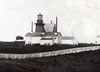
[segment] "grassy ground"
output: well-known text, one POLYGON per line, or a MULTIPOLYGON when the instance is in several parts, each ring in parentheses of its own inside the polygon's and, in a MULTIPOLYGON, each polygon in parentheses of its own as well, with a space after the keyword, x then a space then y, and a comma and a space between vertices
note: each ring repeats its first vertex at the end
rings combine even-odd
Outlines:
POLYGON ((15 59, 16 60, 8 59, 0 59, 0 72, 100 72, 100 50, 96 50, 98 51, 93 51, 78 53, 74 54, 62 55, 51 57, 34 58, 30 59, 19 59, 21 60, 15 59))
POLYGON ((97 46, 94 44, 84 44, 86 43, 83 44, 79 43, 81 44, 75 45, 66 45, 62 44, 64 45, 60 45, 46 46, 34 45, 30 46, 32 45, 24 45, 24 42, 0 42, 0 53, 14 53, 19 54, 28 53, 32 53, 43 52, 52 51, 65 49, 72 48, 82 47, 91 46, 97 46))

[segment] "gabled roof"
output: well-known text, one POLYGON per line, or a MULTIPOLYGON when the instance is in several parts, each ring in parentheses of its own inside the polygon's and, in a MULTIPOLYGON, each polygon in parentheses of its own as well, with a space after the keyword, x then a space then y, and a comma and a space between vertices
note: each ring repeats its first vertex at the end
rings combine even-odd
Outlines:
POLYGON ((24 36, 27 37, 38 37, 51 36, 56 36, 61 35, 62 36, 60 32, 55 33, 57 32, 46 32, 44 33, 38 32, 36 33, 28 33, 24 36))
POLYGON ((43 38, 40 40, 53 40, 53 38, 43 38))
POLYGON ((29 37, 41 37, 42 33, 38 32, 40 33, 36 32, 38 33, 28 33, 24 36, 29 37))
POLYGON ((32 34, 30 33, 28 33, 24 36, 27 37, 31 37, 32 34))
POLYGON ((45 28, 45 32, 53 32, 54 26, 56 24, 45 24, 44 27, 45 28))

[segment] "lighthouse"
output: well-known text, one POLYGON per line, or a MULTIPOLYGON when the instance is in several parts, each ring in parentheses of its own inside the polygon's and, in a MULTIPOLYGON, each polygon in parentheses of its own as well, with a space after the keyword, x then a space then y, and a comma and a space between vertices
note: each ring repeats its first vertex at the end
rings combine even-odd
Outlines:
POLYGON ((56 24, 51 21, 52 22, 47 24, 47 23, 44 24, 43 20, 43 16, 40 12, 37 16, 37 23, 35 23, 36 27, 35 32, 33 32, 33 21, 32 23, 31 32, 27 33, 25 36, 25 44, 31 44, 31 45, 35 44, 44 45, 48 45, 61 44, 62 43, 61 38, 62 40, 62 34, 61 33, 57 31, 57 16, 56 19, 56 24))
POLYGON ((37 14, 37 23, 34 24, 36 24, 36 28, 35 32, 45 32, 44 26, 45 24, 43 22, 43 16, 40 12, 38 16, 37 14))

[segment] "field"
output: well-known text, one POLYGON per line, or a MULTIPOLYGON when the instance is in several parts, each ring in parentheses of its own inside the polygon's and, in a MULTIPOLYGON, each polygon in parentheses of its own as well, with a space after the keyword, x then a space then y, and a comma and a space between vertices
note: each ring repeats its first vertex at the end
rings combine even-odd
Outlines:
MULTIPOLYGON (((98 51, 93 51, 77 53, 73 54, 62 55, 50 57, 35 58, 21 59, 0 59, 0 72, 100 72, 100 50, 96 50, 98 51)), ((25 47, 24 42, 0 42, 0 53, 14 53, 18 54, 21 53, 19 54, 28 53, 33 53, 42 52, 51 51, 60 50, 64 49, 81 47, 92 46, 100 46, 100 45, 90 44, 86 44, 70 45, 60 45, 46 46, 34 45, 30 46, 32 45, 26 45, 25 47)))
POLYGON ((95 51, 83 52, 74 54, 62 55, 51 57, 34 58, 30 59, 19 59, 21 60, 17 59, 14 60, 10 59, 0 59, 0 72, 100 72, 100 50, 95 51))
MULTIPOLYGON (((16 53, 16 54, 24 54, 24 53, 39 53, 39 52, 55 51, 55 50, 63 50, 63 49, 76 48, 78 47, 79 48, 79 47, 86 47, 86 46, 98 46, 98 45, 95 45, 95 44, 86 44, 84 43, 84 44, 78 44, 78 45, 65 45, 64 43, 63 45, 53 45, 53 46, 41 46, 41 45, 24 45, 24 42, 0 42, 0 53, 16 53)), ((100 46, 100 45, 99 46, 100 46)))

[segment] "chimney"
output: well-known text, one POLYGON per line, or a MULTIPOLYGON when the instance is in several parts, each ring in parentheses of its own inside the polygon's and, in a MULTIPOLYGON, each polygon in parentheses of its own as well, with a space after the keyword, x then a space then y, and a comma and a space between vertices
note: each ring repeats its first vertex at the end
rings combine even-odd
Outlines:
POLYGON ((31 28, 31 32, 33 32, 33 22, 32 20, 31 28))
POLYGON ((53 21, 51 19, 51 25, 53 21))
POLYGON ((58 21, 58 17, 56 17, 56 31, 57 33, 58 21))

